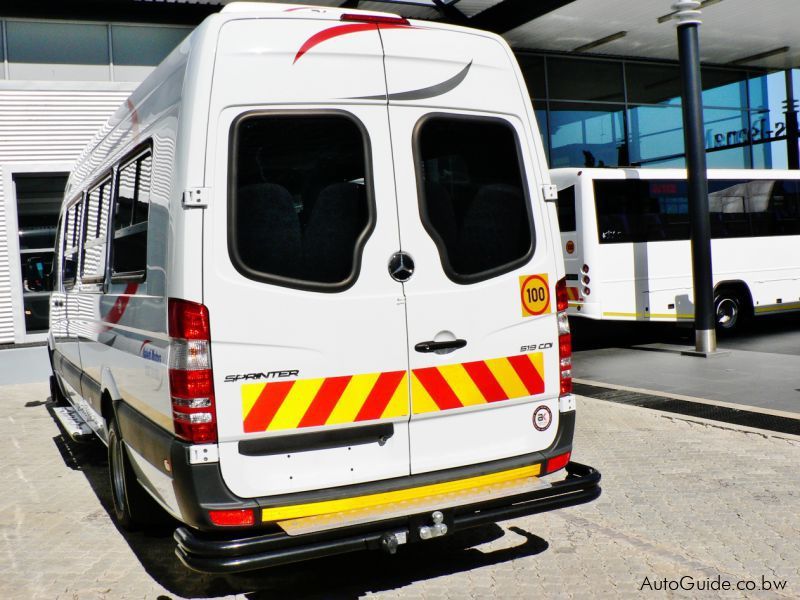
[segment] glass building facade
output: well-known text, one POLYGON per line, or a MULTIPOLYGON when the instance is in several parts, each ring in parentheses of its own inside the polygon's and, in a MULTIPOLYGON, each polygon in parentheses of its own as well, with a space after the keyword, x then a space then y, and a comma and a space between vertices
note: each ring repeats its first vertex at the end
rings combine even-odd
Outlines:
MULTIPOLYGON (((655 167, 685 167, 682 121, 680 70, 677 64, 628 60, 586 58, 518 52, 517 56, 525 76, 551 167, 630 166, 655 167)), ((786 110, 787 90, 800 90, 798 73, 781 71, 769 72, 748 68, 703 66, 702 72, 704 120, 708 168, 788 168, 786 110)))

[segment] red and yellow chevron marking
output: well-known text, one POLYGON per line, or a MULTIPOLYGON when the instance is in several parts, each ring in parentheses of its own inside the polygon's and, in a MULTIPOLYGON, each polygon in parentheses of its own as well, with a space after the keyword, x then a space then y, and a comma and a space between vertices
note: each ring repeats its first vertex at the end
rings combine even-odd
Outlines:
POLYGON ((572 301, 576 301, 580 300, 579 289, 576 287, 567 287, 568 300, 572 301))
MULTIPOLYGON (((243 384, 241 388, 244 433, 283 430, 408 416, 408 378, 406 370, 388 372, 279 382, 243 384)), ((413 413, 417 414, 454 409, 539 394, 544 391, 543 353, 535 353, 508 357, 412 370, 411 385, 413 413)))

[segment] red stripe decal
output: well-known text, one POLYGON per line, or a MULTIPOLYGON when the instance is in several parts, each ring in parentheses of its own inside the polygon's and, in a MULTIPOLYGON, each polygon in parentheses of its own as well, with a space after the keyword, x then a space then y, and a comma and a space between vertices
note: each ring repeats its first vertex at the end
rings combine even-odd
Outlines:
POLYGON ((246 433, 255 432, 262 432, 266 430, 294 384, 294 380, 287 382, 279 382, 266 384, 244 422, 244 430, 246 433))
POLYGON ((416 369, 413 372, 428 392, 433 400, 441 410, 464 407, 455 393, 436 367, 428 367, 430 368, 416 369))
POLYGON ((123 315, 130 301, 130 296, 135 294, 139 285, 138 283, 128 283, 123 291, 122 295, 118 296, 113 305, 103 319, 105 324, 103 327, 103 331, 107 331, 111 329, 107 324, 117 324, 123 315))
POLYGON ((343 393, 353 376, 342 376, 340 377, 326 378, 305 414, 297 426, 299 428, 324 425, 343 393))
POLYGON ((293 64, 297 62, 306 52, 315 46, 323 42, 333 38, 352 33, 370 30, 377 30, 376 24, 367 23, 351 23, 353 24, 338 25, 321 31, 315 34, 306 41, 297 52, 293 64))
POLYGON ((476 361, 462 364, 470 377, 479 389, 487 402, 494 402, 508 399, 506 394, 484 361, 476 361))
POLYGON ((356 417, 355 421, 379 419, 398 387, 406 371, 381 373, 366 400, 356 417))
POLYGON ((517 355, 519 356, 508 357, 508 360, 519 377, 525 386, 530 395, 538 394, 544 392, 544 383, 541 377, 527 355, 517 355))
POLYGON ((350 24, 338 25, 321 31, 315 34, 305 41, 296 54, 293 64, 297 62, 303 55, 316 45, 333 38, 348 34, 371 30, 399 28, 410 28, 410 25, 388 23, 377 25, 373 23, 352 23, 350 24))

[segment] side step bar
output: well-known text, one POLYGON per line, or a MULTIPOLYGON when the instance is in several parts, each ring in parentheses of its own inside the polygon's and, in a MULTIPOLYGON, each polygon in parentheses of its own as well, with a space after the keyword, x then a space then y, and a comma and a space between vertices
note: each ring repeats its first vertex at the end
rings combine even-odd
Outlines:
POLYGON ((72 440, 76 442, 85 442, 89 441, 94 437, 94 433, 90 427, 81 417, 73 407, 54 407, 53 412, 63 429, 72 440))

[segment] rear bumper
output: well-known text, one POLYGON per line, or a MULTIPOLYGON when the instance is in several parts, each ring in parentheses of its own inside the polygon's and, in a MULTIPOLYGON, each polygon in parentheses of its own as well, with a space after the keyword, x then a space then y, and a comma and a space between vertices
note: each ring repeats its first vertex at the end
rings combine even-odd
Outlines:
MULTIPOLYGON (((420 514, 317 533, 291 536, 281 531, 243 537, 231 532, 225 535, 195 531, 185 527, 177 528, 174 536, 177 543, 176 555, 186 566, 197 571, 212 573, 226 573, 253 570, 343 553, 385 547, 390 536, 402 533, 409 544, 422 541, 419 535, 420 526, 431 525, 431 514, 427 512, 420 514)), ((563 480, 555 482, 548 488, 485 502, 455 507, 442 511, 448 534, 488 523, 534 514, 590 502, 600 495, 600 473, 591 467, 572 462, 566 466, 567 475, 563 480)))

